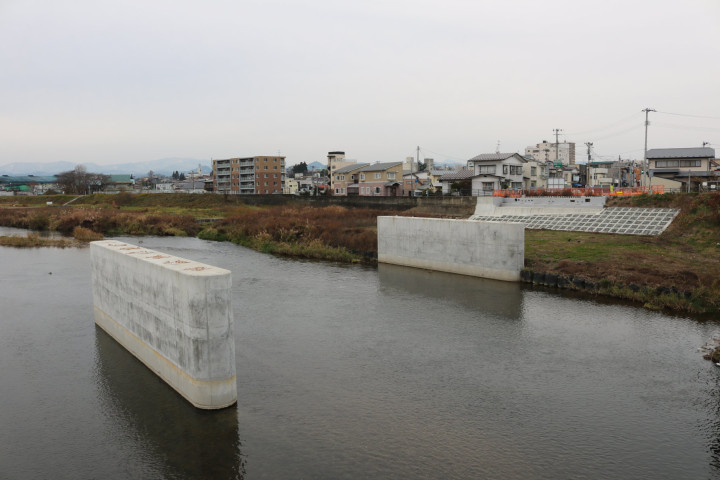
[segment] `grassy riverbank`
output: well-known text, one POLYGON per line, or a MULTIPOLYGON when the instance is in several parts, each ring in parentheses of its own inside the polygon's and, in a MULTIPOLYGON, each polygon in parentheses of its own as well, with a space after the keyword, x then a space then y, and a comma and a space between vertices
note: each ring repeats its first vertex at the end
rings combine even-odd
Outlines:
MULTIPOLYGON (((196 236, 208 240, 228 241, 271 254, 354 263, 374 263, 377 253, 376 217, 380 215, 413 215, 413 210, 399 211, 333 206, 283 205, 269 206, 245 205, 238 197, 215 195, 99 194, 78 198, 72 196, 36 197, 0 197, 0 225, 39 230, 54 230, 70 235, 77 227, 102 235, 157 235, 196 236), (66 207, 56 206, 74 199, 73 203, 66 207), (206 224, 197 219, 214 219, 206 224), (52 201, 54 206, 47 206, 45 201, 52 201)), ((675 194, 611 198, 608 206, 665 207, 678 208, 682 211, 665 233, 655 237, 530 230, 526 231, 526 268, 533 272, 571 280, 560 286, 575 288, 582 283, 586 292, 630 299, 655 309, 666 308, 690 312, 717 312, 720 307, 720 193, 695 195, 675 194)))
MULTIPOLYGON (((609 200, 608 206, 655 208, 678 208, 681 212, 666 231, 658 236, 639 236, 534 230, 526 230, 526 267, 534 272, 582 280, 591 285, 591 292, 637 301, 649 308, 665 308, 696 313, 717 312, 720 307, 720 193, 707 194, 689 194, 644 195, 633 197, 616 197, 609 200)), ((574 288, 571 281, 568 288, 574 288)))

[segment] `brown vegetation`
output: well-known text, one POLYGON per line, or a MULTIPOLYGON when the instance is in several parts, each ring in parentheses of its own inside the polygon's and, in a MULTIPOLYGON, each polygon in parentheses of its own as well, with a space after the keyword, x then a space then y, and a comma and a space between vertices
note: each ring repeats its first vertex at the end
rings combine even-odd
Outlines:
POLYGON ((397 212, 362 209, 350 210, 344 207, 336 206, 313 208, 294 206, 282 206, 255 210, 247 209, 231 215, 207 228, 200 234, 201 238, 221 240, 229 240, 242 245, 253 246, 253 242, 259 241, 267 246, 258 249, 266 251, 268 242, 283 245, 314 246, 313 251, 322 250, 343 250, 352 254, 353 261, 375 257, 377 253, 377 215, 395 215, 397 212))
MULTIPOLYGON (((35 197, 27 197, 27 203, 37 207, 0 207, 0 225, 41 230, 56 230, 68 235, 77 231, 80 237, 87 238, 92 234, 119 235, 186 235, 221 241, 227 240, 261 251, 275 254, 349 262, 374 262, 377 254, 376 218, 380 215, 411 215, 412 210, 401 213, 394 210, 353 209, 337 206, 329 207, 301 205, 252 206, 243 204, 240 199, 213 195, 110 195, 99 194, 81 198, 83 204, 70 207, 47 207, 35 197), (200 224, 194 218, 218 217, 216 222, 200 224)), ((707 307, 720 306, 720 194, 675 194, 608 198, 608 206, 663 207, 678 208, 682 211, 665 233, 656 237, 526 230, 526 265, 531 271, 587 280, 588 284, 604 285, 603 293, 643 301, 637 292, 642 291, 646 297, 657 291, 691 293, 707 307)), ((656 303, 672 304, 673 299, 662 300, 663 294, 658 294, 656 303)), ((52 201, 58 203, 74 198, 57 196, 52 201)))
POLYGON ((0 236, 0 246, 6 246, 22 248, 35 247, 56 247, 63 248, 77 246, 78 244, 74 241, 70 239, 60 238, 62 239, 42 237, 37 233, 29 233, 25 236, 0 236))

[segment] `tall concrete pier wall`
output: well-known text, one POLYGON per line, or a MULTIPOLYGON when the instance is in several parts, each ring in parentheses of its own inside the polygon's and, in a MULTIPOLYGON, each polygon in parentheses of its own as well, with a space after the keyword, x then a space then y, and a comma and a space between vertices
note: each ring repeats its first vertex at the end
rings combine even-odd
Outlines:
POLYGON ((237 400, 230 271, 121 242, 108 240, 91 242, 91 261, 95 322, 197 408, 216 409, 233 405, 237 400))
POLYGON ((473 221, 410 217, 386 217, 378 217, 378 262, 394 264, 507 281, 519 281, 521 271, 524 265, 524 224, 497 222, 479 222, 473 221))

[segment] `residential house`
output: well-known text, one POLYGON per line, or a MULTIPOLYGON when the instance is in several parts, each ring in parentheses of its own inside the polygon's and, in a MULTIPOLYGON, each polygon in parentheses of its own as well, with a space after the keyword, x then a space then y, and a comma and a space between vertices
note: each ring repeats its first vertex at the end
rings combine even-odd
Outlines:
POLYGON ((523 164, 523 181, 525 189, 541 188, 546 186, 547 172, 544 165, 534 160, 530 160, 526 157, 527 162, 523 164))
POLYGON ((387 162, 368 165, 363 167, 356 172, 359 176, 358 180, 359 196, 403 196, 403 162, 387 162))
POLYGON ((218 193, 233 194, 282 194, 285 180, 285 156, 255 156, 254 157, 234 158, 213 161, 214 192, 218 193))
POLYGON ((295 178, 287 177, 285 181, 285 184, 283 188, 283 193, 286 194, 297 194, 299 188, 299 184, 295 178))
POLYGON ((335 182, 335 174, 337 170, 346 167, 346 166, 357 165, 357 160, 350 160, 345 158, 345 152, 341 151, 332 151, 327 154, 328 166, 328 175, 330 179, 330 184, 331 192, 335 193, 335 191, 345 187, 336 187, 335 182))
POLYGON ((493 190, 498 189, 522 189, 524 185, 523 182, 523 166, 528 162, 525 158, 516 153, 493 153, 489 154, 482 154, 468 160, 468 166, 472 166, 474 170, 474 175, 472 181, 472 189, 473 195, 492 195, 493 190))
POLYGON ((334 169, 334 172, 331 177, 331 193, 336 196, 359 195, 359 175, 358 171, 364 167, 369 165, 365 163, 355 163, 334 169))
POLYGON ((586 175, 587 177, 587 187, 597 187, 610 186, 614 184, 610 171, 615 161, 597 161, 595 162, 589 162, 586 167, 587 171, 586 175))
POLYGON ((717 184, 719 177, 714 165, 715 161, 715 149, 707 147, 700 148, 676 148, 652 149, 647 151, 649 184, 653 186, 658 185, 663 185, 668 189, 681 189, 685 191, 698 190, 710 184, 717 184))
MULTIPOLYGON (((441 184, 442 191, 443 195, 449 195, 454 193, 452 186, 467 179, 469 183, 474 175, 474 170, 466 168, 464 168, 458 171, 448 171, 437 179, 441 184)), ((469 191, 465 192, 459 191, 458 194, 470 195, 472 192, 469 191)))

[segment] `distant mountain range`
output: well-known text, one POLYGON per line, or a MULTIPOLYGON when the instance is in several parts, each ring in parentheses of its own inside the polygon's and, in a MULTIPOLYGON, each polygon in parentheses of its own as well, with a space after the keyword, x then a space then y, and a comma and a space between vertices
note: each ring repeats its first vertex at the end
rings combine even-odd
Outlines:
POLYGON ((320 170, 327 169, 327 165, 321 163, 317 161, 314 161, 314 162, 307 164, 308 170, 320 170))
MULTIPOLYGON (((190 158, 165 158, 150 161, 104 165, 89 163, 82 164, 88 172, 107 174, 132 174, 136 177, 147 176, 148 172, 152 170, 154 174, 171 175, 175 171, 182 173, 195 172, 200 164, 203 174, 212 172, 212 167, 207 161, 190 158)), ((70 162, 49 162, 45 163, 35 162, 29 163, 12 163, 0 166, 0 175, 26 175, 49 176, 74 169, 78 164, 70 162)))

